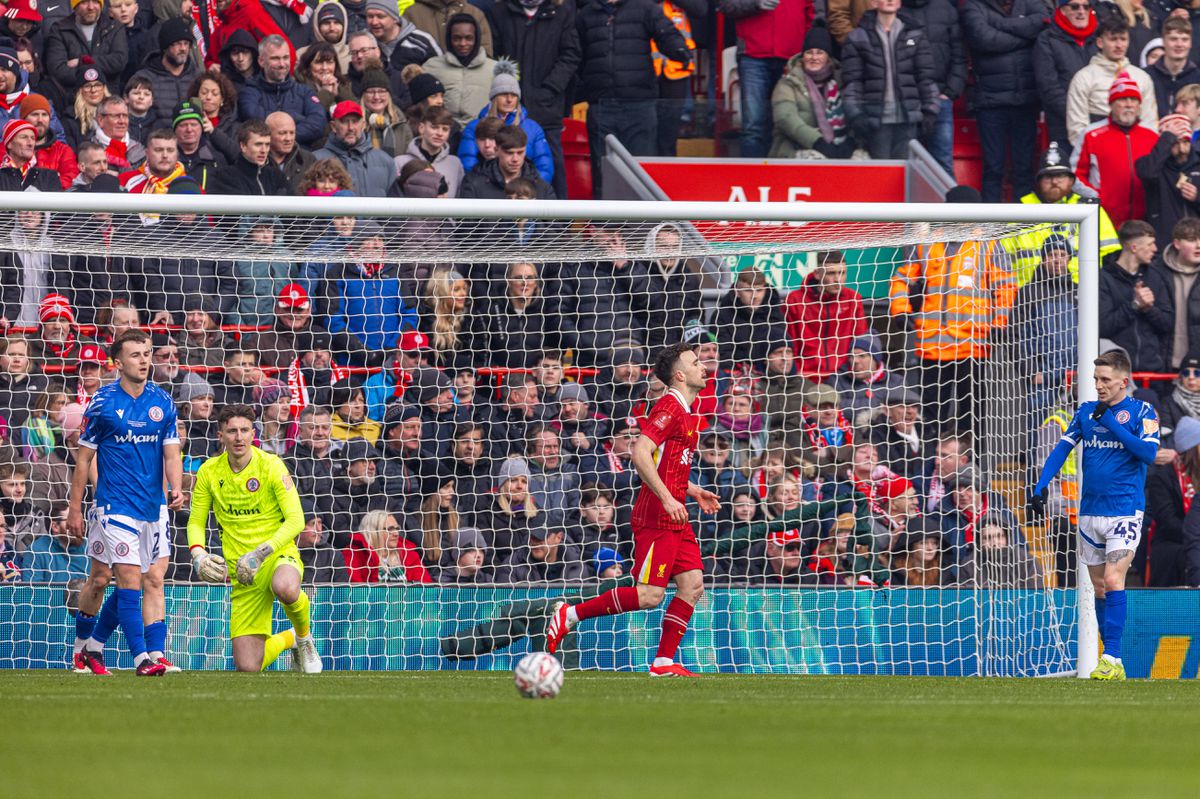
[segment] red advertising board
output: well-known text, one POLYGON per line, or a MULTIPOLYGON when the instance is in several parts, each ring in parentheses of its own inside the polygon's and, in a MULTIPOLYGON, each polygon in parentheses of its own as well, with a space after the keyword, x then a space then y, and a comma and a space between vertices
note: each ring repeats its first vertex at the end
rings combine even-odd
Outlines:
MULTIPOLYGON (((831 163, 808 161, 766 161, 739 159, 676 158, 672 159, 639 159, 638 164, 672 201, 758 202, 846 202, 901 203, 906 201, 906 165, 902 162, 878 163, 873 162, 831 163)), ((779 227, 805 227, 804 236, 820 237, 822 225, 808 225, 804 223, 730 222, 717 223, 695 222, 696 228, 709 240, 728 238, 732 233, 740 240, 771 240, 779 238, 779 227)))

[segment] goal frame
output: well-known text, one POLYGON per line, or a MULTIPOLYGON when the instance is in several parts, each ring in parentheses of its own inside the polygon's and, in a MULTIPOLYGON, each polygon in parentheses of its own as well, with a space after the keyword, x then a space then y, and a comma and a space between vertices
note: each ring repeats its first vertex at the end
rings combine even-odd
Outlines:
MULTIPOLYGON (((1077 311, 1078 315, 1078 359, 1076 370, 1079 403, 1096 399, 1092 365, 1099 349, 1099 205, 1088 203, 1066 204, 819 203, 705 202, 575 200, 402 199, 358 197, 269 197, 221 195, 167 195, 12 192, 0 192, 0 212, 33 211, 60 213, 259 215, 274 214, 303 217, 329 216, 439 218, 485 220, 540 219, 618 220, 632 222, 700 221, 713 222, 745 221, 782 223, 837 222, 848 223, 950 223, 1079 224, 1077 311)), ((1086 679, 1098 663, 1099 645, 1092 583, 1076 552, 1077 651, 1075 676, 1086 679)))

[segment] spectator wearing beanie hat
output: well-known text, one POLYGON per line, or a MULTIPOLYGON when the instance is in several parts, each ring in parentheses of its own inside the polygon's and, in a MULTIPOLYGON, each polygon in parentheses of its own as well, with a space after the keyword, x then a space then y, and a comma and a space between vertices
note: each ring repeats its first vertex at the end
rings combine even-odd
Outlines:
POLYGON ((392 81, 380 66, 371 65, 364 70, 360 84, 361 91, 360 100, 364 111, 367 133, 374 148, 382 150, 393 157, 404 152, 413 139, 413 131, 406 116, 394 101, 391 88, 392 81))
POLYGON ((176 135, 178 161, 182 164, 188 176, 194 179, 202 189, 207 189, 212 176, 218 168, 228 166, 228 162, 216 149, 209 140, 203 129, 203 111, 188 100, 177 107, 171 124, 176 135))
MULTIPOLYGON (((1076 147, 1089 126, 1105 119, 1110 112, 1112 86, 1123 73, 1127 81, 1134 84, 1142 100, 1139 113, 1142 122, 1151 126, 1156 125, 1159 115, 1153 81, 1145 71, 1129 62, 1127 55, 1129 44, 1129 29, 1124 17, 1118 14, 1105 17, 1096 28, 1095 44, 1098 50, 1086 66, 1074 74, 1067 91, 1066 108, 1066 132, 1070 142, 1076 147)), ((1163 109, 1162 113, 1168 113, 1173 109, 1163 109)), ((1113 221, 1119 227, 1120 222, 1113 221)))
POLYGON ((10 119, 0 134, 0 143, 6 152, 0 162, 0 191, 22 191, 31 189, 39 191, 54 192, 63 190, 60 178, 56 171, 38 166, 36 148, 38 133, 37 128, 29 122, 19 119, 10 119))
POLYGON ((1111 84, 1109 92, 1109 115, 1107 119, 1086 129, 1072 158, 1076 178, 1098 193, 1101 205, 1115 226, 1120 227, 1126 220, 1143 218, 1145 213, 1144 189, 1135 169, 1136 161, 1151 152, 1159 137, 1157 131, 1147 125, 1154 125, 1158 116, 1146 123, 1143 112, 1145 102, 1154 102, 1153 93, 1145 95, 1134 78, 1127 72, 1121 72, 1111 84))
POLYGON ((820 24, 815 24, 805 35, 803 49, 788 61, 783 76, 772 91, 771 100, 774 122, 772 145, 768 155, 774 158, 791 158, 801 154, 807 157, 848 158, 854 153, 855 142, 846 123, 842 98, 842 84, 839 64, 833 60, 834 45, 828 29, 820 24))
POLYGON ((43 63, 47 72, 71 95, 83 85, 86 65, 85 57, 90 59, 106 78, 110 93, 120 93, 119 81, 128 64, 129 50, 125 26, 106 13, 101 0, 71 0, 72 16, 59 20, 51 25, 46 35, 43 63))
POLYGON ((13 40, 24 38, 33 42, 37 51, 42 51, 42 24, 44 19, 38 8, 38 0, 10 0, 5 4, 7 8, 0 20, 0 35, 4 35, 13 40))
POLYGON ((522 92, 517 76, 517 68, 514 62, 502 58, 496 64, 494 75, 489 92, 489 104, 480 110, 477 119, 471 121, 464 130, 458 149, 458 156, 465 171, 470 171, 479 160, 478 146, 475 137, 475 129, 481 119, 492 117, 499 119, 506 125, 515 125, 521 127, 527 135, 526 156, 547 183, 553 182, 555 168, 553 154, 542 127, 530 117, 525 107, 521 104, 522 92))
POLYGON ((30 349, 30 358, 44 367, 48 366, 61 368, 76 367, 81 346, 91 342, 78 334, 76 314, 67 296, 56 292, 44 295, 38 306, 38 334, 30 349))
POLYGON ((180 18, 171 18, 161 24, 157 37, 158 49, 147 55, 143 67, 132 75, 150 80, 156 113, 163 119, 173 119, 173 112, 179 104, 189 99, 188 91, 192 83, 201 72, 201 67, 192 56, 194 39, 191 21, 180 18))
POLYGON ((19 118, 34 125, 37 133, 36 156, 37 163, 40 167, 53 170, 58 173, 63 190, 67 190, 79 173, 75 152, 54 132, 52 125, 54 112, 48 100, 40 94, 27 94, 19 106, 19 118))

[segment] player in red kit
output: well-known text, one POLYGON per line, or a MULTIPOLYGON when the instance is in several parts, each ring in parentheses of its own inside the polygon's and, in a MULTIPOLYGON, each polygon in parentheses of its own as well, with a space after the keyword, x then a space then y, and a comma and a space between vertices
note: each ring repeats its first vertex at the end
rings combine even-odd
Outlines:
POLYGON ((659 646, 649 673, 653 676, 696 676, 673 660, 696 605, 703 594, 703 568, 699 546, 689 522, 685 502, 690 496, 706 514, 719 510, 719 496, 689 482, 691 462, 698 440, 700 419, 690 411, 709 376, 690 344, 680 343, 664 348, 656 358, 654 373, 669 389, 641 423, 641 435, 632 450, 632 462, 642 482, 633 510, 636 586, 615 587, 610 592, 573 606, 561 601, 554 606, 546 635, 546 650, 553 654, 567 632, 583 619, 657 607, 663 600, 667 586, 673 579, 677 592, 665 611, 659 646))

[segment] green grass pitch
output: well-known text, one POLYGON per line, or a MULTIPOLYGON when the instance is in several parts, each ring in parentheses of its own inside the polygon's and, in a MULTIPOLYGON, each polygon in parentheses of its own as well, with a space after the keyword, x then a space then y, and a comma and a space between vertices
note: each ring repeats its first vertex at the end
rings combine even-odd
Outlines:
POLYGON ((287 674, 187 673, 159 679, 77 677, 67 672, 0 672, 0 707, 5 708, 0 747, 0 797, 130 796, 195 797, 604 797, 909 797, 1196 797, 1196 743, 1200 738, 1200 681, 1097 683, 1082 681, 851 677, 708 676, 687 682, 629 674, 567 673, 561 697, 547 702, 518 698, 508 673, 328 673, 315 677, 287 674))

